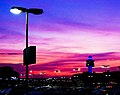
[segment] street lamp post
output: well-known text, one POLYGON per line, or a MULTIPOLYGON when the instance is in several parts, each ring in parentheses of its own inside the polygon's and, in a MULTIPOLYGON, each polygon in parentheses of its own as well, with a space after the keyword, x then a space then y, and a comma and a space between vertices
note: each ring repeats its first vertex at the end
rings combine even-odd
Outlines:
POLYGON ((111 67, 109 66, 111 65, 102 65, 101 68, 105 68, 105 73, 106 71, 106 69, 111 67))
POLYGON ((57 70, 54 71, 54 72, 56 75, 55 75, 57 79, 57 75, 57 74, 61 73, 61 71, 57 69, 57 70))
POLYGON ((45 72, 41 72, 38 74, 40 74, 42 79, 43 79, 45 74, 47 73, 45 72))
POLYGON ((75 73, 77 74, 80 70, 80 68, 73 68, 73 71, 77 72, 75 73))
MULTIPOLYGON (((42 9, 32 8, 28 9, 21 7, 12 7, 10 11, 11 12, 14 14, 19 14, 23 12, 26 13, 26 50, 28 47, 28 14, 31 13, 35 15, 38 15, 43 13, 43 10, 42 9)), ((28 72, 29 64, 26 64, 26 82, 28 82, 28 72)))

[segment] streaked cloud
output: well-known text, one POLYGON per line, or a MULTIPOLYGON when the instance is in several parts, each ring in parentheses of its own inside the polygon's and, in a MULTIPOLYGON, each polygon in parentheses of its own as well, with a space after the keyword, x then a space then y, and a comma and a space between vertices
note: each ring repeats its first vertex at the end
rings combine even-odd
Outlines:
POLYGON ((11 14, 9 11, 12 5, 16 5, 23 6, 27 8, 35 7, 39 8, 43 8, 44 12, 43 14, 36 16, 32 14, 29 14, 29 24, 28 22, 29 27, 28 32, 29 30, 29 46, 33 45, 37 47, 37 63, 33 65, 30 65, 30 69, 34 70, 34 74, 43 71, 47 72, 47 76, 51 75, 55 75, 53 71, 57 69, 61 70, 62 73, 59 75, 70 75, 76 72, 71 71, 75 67, 80 67, 82 72, 88 70, 85 66, 87 57, 91 55, 95 61, 95 65, 94 70, 97 71, 102 71, 101 66, 105 64, 107 65, 109 64, 111 68, 110 69, 111 71, 116 69, 120 64, 120 40, 119 42, 120 36, 120 12, 119 14, 120 7, 119 5, 120 1, 116 0, 109 0, 111 1, 103 0, 68 0, 70 1, 62 0, 53 1, 49 0, 45 1, 45 0, 41 1, 35 0, 31 2, 30 0, 26 0, 25 2, 23 1, 13 2, 15 1, 1 1, 0 9, 2 13, 0 15, 0 66, 8 65, 13 67, 20 72, 25 71, 25 66, 23 66, 23 50, 26 46, 25 47, 26 42, 25 27, 26 22, 25 14, 15 15, 11 14), (22 70, 18 69, 19 66, 22 70))

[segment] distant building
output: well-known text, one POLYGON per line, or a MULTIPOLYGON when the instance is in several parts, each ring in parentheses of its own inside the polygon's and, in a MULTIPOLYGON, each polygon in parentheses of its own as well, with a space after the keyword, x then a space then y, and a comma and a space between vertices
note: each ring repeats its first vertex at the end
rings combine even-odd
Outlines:
POLYGON ((91 73, 92 73, 92 67, 94 67, 94 59, 93 61, 92 56, 88 56, 88 59, 86 61, 86 67, 88 67, 88 72, 91 73))
POLYGON ((97 73, 93 72, 95 73, 84 72, 81 74, 76 74, 72 75, 72 78, 73 80, 78 79, 84 82, 86 86, 87 85, 94 85, 92 84, 96 85, 100 85, 105 86, 103 85, 114 83, 112 84, 120 85, 120 80, 119 82, 120 78, 120 71, 118 71, 110 72, 109 70, 106 72, 101 73, 97 73))

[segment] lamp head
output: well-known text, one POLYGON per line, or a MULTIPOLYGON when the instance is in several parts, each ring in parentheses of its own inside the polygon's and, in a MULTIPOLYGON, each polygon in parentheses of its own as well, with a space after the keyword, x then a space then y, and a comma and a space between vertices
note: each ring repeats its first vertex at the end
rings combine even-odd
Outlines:
POLYGON ((21 7, 12 7, 10 11, 11 13, 16 14, 20 14, 22 12, 26 12, 31 13, 35 15, 38 15, 43 13, 43 9, 33 8, 28 9, 21 7))
POLYGON ((16 14, 20 14, 22 12, 26 12, 27 9, 22 7, 12 7, 10 10, 11 13, 16 14))
POLYGON ((33 8, 27 9, 27 12, 30 13, 35 14, 33 15, 38 15, 43 13, 43 9, 33 8))

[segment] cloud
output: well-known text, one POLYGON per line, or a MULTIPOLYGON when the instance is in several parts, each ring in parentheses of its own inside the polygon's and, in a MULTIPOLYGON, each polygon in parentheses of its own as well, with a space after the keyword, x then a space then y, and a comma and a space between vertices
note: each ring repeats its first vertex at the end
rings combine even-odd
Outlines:
POLYGON ((22 53, 0 53, 0 55, 22 55, 22 53))
POLYGON ((112 60, 110 59, 115 60, 119 60, 120 56, 120 53, 118 52, 105 52, 107 53, 103 53, 93 54, 93 57, 94 55, 96 62, 97 60, 100 61, 109 59, 112 60))
POLYGON ((16 44, 23 42, 24 42, 24 38, 23 40, 24 36, 22 33, 21 33, 12 29, 8 28, 4 28, 0 26, 0 40, 2 41, 1 45, 5 45, 9 44, 10 45, 14 44, 18 43, 16 44))
POLYGON ((67 32, 67 31, 65 31, 65 30, 69 30, 70 31, 72 29, 73 30, 73 29, 80 29, 81 30, 82 29, 90 28, 94 26, 88 23, 85 23, 85 22, 74 21, 76 20, 68 19, 68 18, 54 18, 54 20, 50 21, 51 23, 53 23, 55 26, 58 27, 59 29, 64 30, 62 31, 63 34, 63 31, 67 32))
MULTIPOLYGON (((86 54, 73 53, 57 52, 50 52, 49 50, 49 53, 40 53, 44 55, 39 55, 38 59, 39 58, 43 58, 41 59, 43 60, 47 60, 42 63, 42 60, 41 62, 42 64, 45 64, 40 66, 53 67, 51 66, 55 67, 59 66, 57 67, 66 67, 64 66, 68 67, 66 66, 71 67, 69 66, 73 67, 71 66, 75 67, 79 66, 80 67, 84 67, 87 59, 89 55, 93 56, 93 60, 95 60, 95 65, 96 67, 103 64, 103 63, 106 64, 110 64, 112 66, 114 65, 112 64, 113 62, 115 66, 115 63, 117 66, 117 63, 114 62, 117 60, 119 61, 120 57, 120 54, 118 52, 114 52, 98 53, 84 53, 86 54), (44 59, 47 58, 49 59, 44 59), (52 60, 49 60, 50 59, 52 60)), ((40 64, 39 62, 38 64, 40 64)))
POLYGON ((6 28, 2 27, 0 27, 0 34, 6 34, 7 36, 11 35, 15 34, 13 35, 19 35, 17 36, 23 35, 23 34, 17 31, 16 33, 16 31, 9 28, 4 27, 6 28))
MULTIPOLYGON (((49 51, 49 52, 41 53, 42 55, 39 55, 38 59, 39 59, 39 62, 37 62, 36 64, 33 64, 29 66, 29 69, 37 72, 46 71, 47 73, 50 73, 52 75, 54 74, 54 70, 58 69, 61 70, 61 76, 62 74, 64 75, 64 74, 69 74, 69 75, 75 73, 72 71, 73 68, 75 68, 75 67, 80 67, 81 68, 81 71, 80 72, 87 71, 86 62, 88 56, 90 55, 93 56, 93 60, 95 60, 95 67, 93 68, 93 71, 96 71, 96 72, 101 72, 101 71, 104 71, 104 69, 101 68, 100 66, 103 65, 103 63, 105 64, 105 63, 107 59, 110 59, 111 60, 112 57, 112 63, 110 61, 109 63, 111 68, 110 69, 111 71, 114 71, 114 70, 119 70, 117 69, 117 66, 119 64, 115 65, 116 63, 114 62, 114 57, 116 62, 116 59, 118 59, 119 62, 119 54, 120 54, 119 52, 106 52, 106 53, 85 53, 85 54, 79 54, 79 53, 51 52, 49 51), (42 60, 40 58, 44 58, 42 60), (112 63, 115 63, 114 65, 112 63), (40 62, 40 60, 42 61, 40 62), (49 58, 47 59, 47 58, 49 58), (49 60, 49 59, 51 59, 49 60), (101 63, 101 62, 103 62, 101 63), (65 73, 63 74, 63 73, 65 73), (114 67, 114 68, 113 67, 114 67)), ((0 63, 1 65, 0 66, 5 66, 8 65, 8 66, 11 66, 15 68, 15 70, 17 70, 17 71, 25 73, 25 66, 22 65, 22 63, 19 64, 16 64, 16 63, 13 64, 13 63, 12 64, 9 64, 9 63, 0 63)), ((10 55, 15 55, 18 54, 19 55, 20 53, 0 53, 0 55, 8 54, 8 55, 10 54, 10 55)))
POLYGON ((39 65, 41 64, 34 64, 36 65, 31 65, 30 68, 31 70, 38 71, 49 71, 57 69, 56 68, 56 66, 51 66, 53 65, 49 66, 44 65, 46 64, 39 65))

